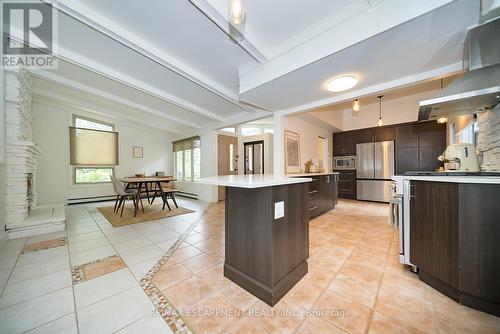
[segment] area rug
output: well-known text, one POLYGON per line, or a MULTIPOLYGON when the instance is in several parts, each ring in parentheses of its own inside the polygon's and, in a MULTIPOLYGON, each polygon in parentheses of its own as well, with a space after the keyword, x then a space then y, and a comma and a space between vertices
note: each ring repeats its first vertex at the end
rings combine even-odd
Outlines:
POLYGON ((170 212, 166 207, 164 211, 162 208, 163 204, 156 204, 152 205, 144 204, 144 213, 139 209, 135 218, 134 215, 134 208, 130 201, 124 208, 122 217, 120 217, 120 213, 117 214, 113 212, 114 206, 104 207, 99 207, 98 209, 105 218, 115 227, 123 226, 133 224, 154 220, 171 217, 194 212, 194 211, 182 207, 176 208, 172 207, 170 212))

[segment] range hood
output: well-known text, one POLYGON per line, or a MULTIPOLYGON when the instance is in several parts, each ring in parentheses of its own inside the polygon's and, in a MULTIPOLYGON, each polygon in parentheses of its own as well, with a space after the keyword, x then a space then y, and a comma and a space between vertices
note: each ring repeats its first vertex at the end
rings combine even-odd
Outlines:
POLYGON ((464 58, 464 63, 468 65, 468 69, 463 76, 457 79, 447 86, 443 88, 440 92, 430 99, 421 101, 418 120, 424 120, 453 115, 473 114, 479 112, 488 110, 496 106, 500 101, 500 17, 494 20, 469 30, 465 43, 464 58))

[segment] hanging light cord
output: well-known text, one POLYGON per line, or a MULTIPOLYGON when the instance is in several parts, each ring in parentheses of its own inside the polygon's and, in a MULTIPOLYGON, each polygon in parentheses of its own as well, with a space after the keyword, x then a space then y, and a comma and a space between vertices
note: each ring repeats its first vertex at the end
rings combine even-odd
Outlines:
POLYGON ((383 95, 379 95, 381 96, 378 96, 379 102, 379 119, 382 119, 381 114, 381 103, 383 95))

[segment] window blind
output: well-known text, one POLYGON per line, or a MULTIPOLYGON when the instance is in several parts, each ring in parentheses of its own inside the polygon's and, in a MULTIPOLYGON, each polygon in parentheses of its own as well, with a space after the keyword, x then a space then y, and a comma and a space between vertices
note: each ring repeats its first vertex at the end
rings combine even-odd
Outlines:
POLYGON ((70 139, 70 165, 85 166, 118 165, 118 133, 116 132, 86 129, 83 128, 69 127, 70 139))
POLYGON ((193 137, 173 142, 173 152, 175 152, 187 150, 196 148, 200 148, 200 136, 195 136, 197 137, 193 137))

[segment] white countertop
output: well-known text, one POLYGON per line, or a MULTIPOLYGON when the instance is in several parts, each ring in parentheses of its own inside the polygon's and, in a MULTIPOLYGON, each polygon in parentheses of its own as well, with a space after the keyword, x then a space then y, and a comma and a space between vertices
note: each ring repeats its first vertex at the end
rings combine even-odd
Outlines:
POLYGON ((302 177, 297 177, 293 178, 286 175, 259 174, 257 175, 224 175, 202 178, 195 182, 202 184, 224 186, 242 188, 259 188, 273 186, 292 184, 311 182, 312 178, 302 177))
POLYGON ((408 180, 427 181, 442 182, 465 183, 488 184, 500 184, 500 177, 494 176, 438 176, 440 175, 434 176, 413 176, 399 175, 395 175, 390 178, 396 181, 398 180, 408 180))
POLYGON ((340 173, 338 172, 323 172, 321 173, 303 173, 291 174, 287 174, 284 176, 291 177, 310 177, 328 175, 337 175, 340 173))

